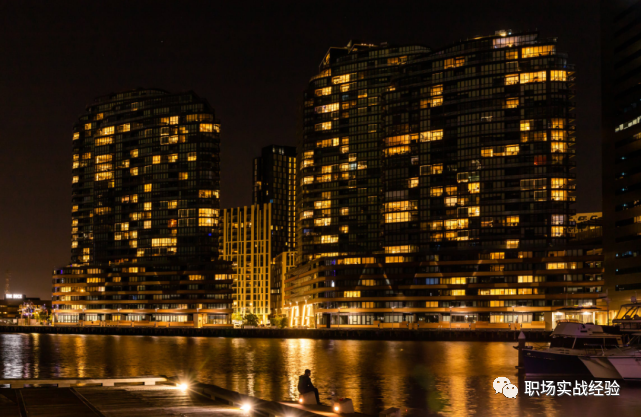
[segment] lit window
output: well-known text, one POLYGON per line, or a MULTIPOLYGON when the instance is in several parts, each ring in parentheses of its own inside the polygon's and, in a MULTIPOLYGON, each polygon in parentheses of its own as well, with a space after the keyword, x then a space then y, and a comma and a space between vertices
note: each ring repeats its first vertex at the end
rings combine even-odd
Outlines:
POLYGON ((102 129, 102 135, 108 135, 113 134, 115 133, 115 129, 114 126, 109 126, 111 127, 106 127, 102 129))
POLYGON ((385 223, 407 222, 411 220, 411 213, 409 212, 401 212, 397 213, 386 213, 385 216, 385 223))
POLYGON ((179 122, 179 116, 173 116, 171 117, 170 118, 170 122, 168 122, 172 125, 178 124, 179 122))
POLYGON ((316 131, 323 130, 330 130, 332 127, 332 122, 322 122, 324 123, 319 123, 314 126, 314 128, 316 131))
POLYGON ((539 72, 525 73, 521 73, 520 76, 520 81, 521 83, 542 82, 546 81, 546 71, 537 71, 539 72))
POLYGON ((334 84, 338 84, 342 83, 349 82, 352 75, 353 74, 344 74, 346 75, 337 76, 332 78, 332 83, 334 84))
POLYGON ((188 178, 188 173, 186 172, 180 172, 179 175, 179 180, 187 180, 188 178))
POLYGON ((152 226, 152 221, 150 220, 146 220, 148 221, 144 221, 144 229, 150 229, 152 226))
POLYGON ((480 208, 477 206, 471 206, 473 207, 468 207, 468 216, 471 217, 476 217, 480 215, 480 208))
POLYGON ((199 198, 211 198, 212 196, 212 191, 210 190, 199 190, 199 198))
POLYGON ((454 197, 446 197, 444 201, 445 206, 448 207, 453 207, 457 205, 458 199, 455 195, 454 197))
POLYGON ((443 187, 431 187, 430 190, 430 197, 438 197, 442 195, 443 193, 443 187))
POLYGON ((79 132, 75 132, 73 135, 73 140, 75 140, 79 139, 80 135, 79 137, 79 132))
POLYGON ((550 81, 567 81, 567 75, 566 71, 556 71, 552 70, 551 72, 550 70, 550 81))
POLYGON ((506 75, 505 78, 505 85, 514 85, 519 83, 519 76, 518 74, 515 74, 511 75, 506 75))
POLYGON ((154 164, 158 164, 161 163, 161 156, 159 155, 155 155, 154 154, 153 159, 152 163, 154 164))
POLYGON ((133 150, 131 150, 130 153, 130 157, 133 158, 139 157, 138 156, 139 153, 137 149, 133 150))
POLYGON ((349 298, 356 298, 361 296, 361 292, 359 291, 345 291, 344 293, 344 297, 349 298))
POLYGON ((451 295, 454 296, 464 296, 465 294, 465 290, 461 289, 457 289, 459 290, 451 290, 451 295))
POLYGON ((439 85, 435 85, 431 87, 430 91, 430 95, 433 96, 438 96, 443 94, 443 85, 441 84, 439 85))
POLYGON ((414 188, 418 187, 419 183, 419 178, 409 178, 408 181, 408 188, 414 188))
POLYGON ((331 225, 331 218, 318 218, 314 220, 314 225, 317 226, 327 226, 331 225))
POLYGON ((536 57, 554 54, 555 52, 555 45, 541 45, 543 46, 523 47, 521 51, 522 58, 527 58, 536 57))
POLYGON ((149 211, 152 210, 152 203, 150 202, 145 202, 144 205, 144 209, 145 211, 149 211))
POLYGON ((520 123, 520 130, 523 131, 527 131, 532 130, 533 126, 533 120, 521 120, 520 123))
POLYGON ((310 211, 303 211, 301 214, 301 220, 312 218, 314 213, 313 210, 308 210, 310 211))
POLYGON ((506 241, 506 245, 507 249, 514 249, 518 248, 519 244, 519 240, 517 239, 513 239, 515 240, 508 240, 506 241))
POLYGON ((420 138, 421 142, 430 141, 442 140, 443 138, 443 130, 441 129, 439 130, 435 130, 431 131, 423 132, 420 134, 420 138))
POLYGON ((385 253, 388 254, 409 253, 417 252, 418 251, 418 247, 413 245, 404 245, 400 246, 386 246, 385 249, 385 253))
POLYGON ((505 56, 507 60, 513 60, 518 59, 518 50, 508 50, 506 51, 505 52, 505 56))
POLYGON ((144 184, 144 192, 151 192, 152 190, 152 184, 144 184))
POLYGON ((345 225, 342 226, 341 225, 339 229, 340 233, 348 233, 349 231, 349 226, 345 225))
POLYGON ((517 98, 509 98, 506 100, 506 104, 505 107, 509 109, 512 108, 517 108, 519 105, 519 99, 517 98))
POLYGON ((552 119, 551 120, 551 127, 554 129, 564 129, 564 124, 565 126, 564 119, 558 118, 554 118, 552 119))
POLYGON ((171 154, 169 155, 168 156, 168 162, 170 163, 174 163, 178 161, 178 154, 171 154))
POLYGON ((200 132, 213 132, 213 125, 209 123, 201 123, 200 126, 200 132))
POLYGON ((566 201, 568 196, 567 191, 565 190, 552 190, 551 193, 551 199, 554 201, 566 201))
MULTIPOLYGON (((72 181, 72 183, 78 183, 79 179, 79 176, 73 176, 72 181)), ((75 207, 77 207, 76 205, 75 207)))
POLYGON ((480 191, 480 183, 478 182, 471 182, 473 183, 468 183, 468 192, 471 193, 479 193, 480 191))
POLYGON ((195 152, 189 152, 188 155, 188 161, 196 161, 197 159, 197 153, 195 152))
POLYGON ((100 172, 95 174, 95 181, 99 181, 112 179, 113 177, 113 172, 100 172))
POLYGON ((331 103, 331 104, 320 106, 315 107, 315 112, 318 113, 325 113, 337 111, 339 110, 339 103, 331 103))
POLYGON ((565 233, 565 228, 562 226, 552 226, 551 231, 552 238, 553 237, 563 237, 565 233))
POLYGON ((138 168, 136 167, 132 168, 130 168, 130 175, 135 176, 139 175, 138 174, 138 168))
POLYGON ((318 96, 330 95, 331 93, 331 86, 329 87, 327 87, 315 90, 315 95, 318 96))
POLYGON ((320 209, 331 208, 331 200, 325 200, 323 201, 315 201, 314 204, 315 209, 320 209))
POLYGON ((338 241, 338 235, 322 235, 320 241, 321 244, 337 243, 338 241))
POLYGON ((442 174, 443 170, 443 164, 435 164, 433 165, 425 165, 420 167, 420 174, 423 175, 431 175, 442 174))

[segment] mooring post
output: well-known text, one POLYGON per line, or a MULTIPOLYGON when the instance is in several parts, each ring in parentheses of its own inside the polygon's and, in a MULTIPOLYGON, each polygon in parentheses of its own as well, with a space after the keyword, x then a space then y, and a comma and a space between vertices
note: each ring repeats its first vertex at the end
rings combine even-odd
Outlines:
POLYGON ((524 353, 523 351, 525 347, 526 339, 526 337, 523 331, 521 331, 518 338, 518 364, 516 367, 519 371, 520 372, 524 369, 523 358, 524 353))

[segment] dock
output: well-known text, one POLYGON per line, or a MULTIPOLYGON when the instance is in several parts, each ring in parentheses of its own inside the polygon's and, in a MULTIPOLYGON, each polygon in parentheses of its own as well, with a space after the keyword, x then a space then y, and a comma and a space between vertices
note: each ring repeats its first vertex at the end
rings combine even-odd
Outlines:
POLYGON ((369 417, 359 413, 335 414, 330 406, 305 406, 292 402, 281 402, 267 401, 235 392, 213 385, 195 382, 185 383, 178 379, 159 376, 146 376, 133 378, 52 378, 30 379, 0 379, 0 386, 4 385, 10 388, 0 388, 0 408, 2 417, 121 417, 176 416, 268 417, 369 417))

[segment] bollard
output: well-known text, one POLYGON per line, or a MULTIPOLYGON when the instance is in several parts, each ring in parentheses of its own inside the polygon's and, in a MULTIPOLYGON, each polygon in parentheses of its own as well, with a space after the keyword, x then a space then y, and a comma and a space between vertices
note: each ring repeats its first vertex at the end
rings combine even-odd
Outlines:
POLYGON ((525 334, 521 331, 518 338, 518 347, 516 347, 518 350, 518 365, 515 367, 521 372, 524 368, 523 359, 523 355, 524 355, 523 351, 525 347, 526 339, 525 334))

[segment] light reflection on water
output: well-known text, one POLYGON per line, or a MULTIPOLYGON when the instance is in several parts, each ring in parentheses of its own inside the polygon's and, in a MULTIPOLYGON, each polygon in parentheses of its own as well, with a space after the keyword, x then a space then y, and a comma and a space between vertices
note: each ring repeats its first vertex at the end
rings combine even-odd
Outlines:
POLYGON ((422 415, 482 416, 579 415, 636 415, 641 405, 641 384, 623 384, 620 397, 548 397, 530 398, 523 395, 524 386, 515 373, 517 358, 512 342, 410 342, 290 339, 250 339, 120 336, 22 334, 1 334, 0 339, 0 377, 8 378, 61 377, 109 377, 155 375, 169 376, 191 374, 199 380, 265 399, 290 400, 297 398, 297 380, 306 368, 312 369, 312 379, 327 403, 332 391, 341 397, 352 398, 357 409, 368 414, 377 415, 379 411, 393 406, 416 409, 422 415), (519 396, 514 400, 493 392, 492 383, 497 376, 509 377, 519 388, 519 396))

